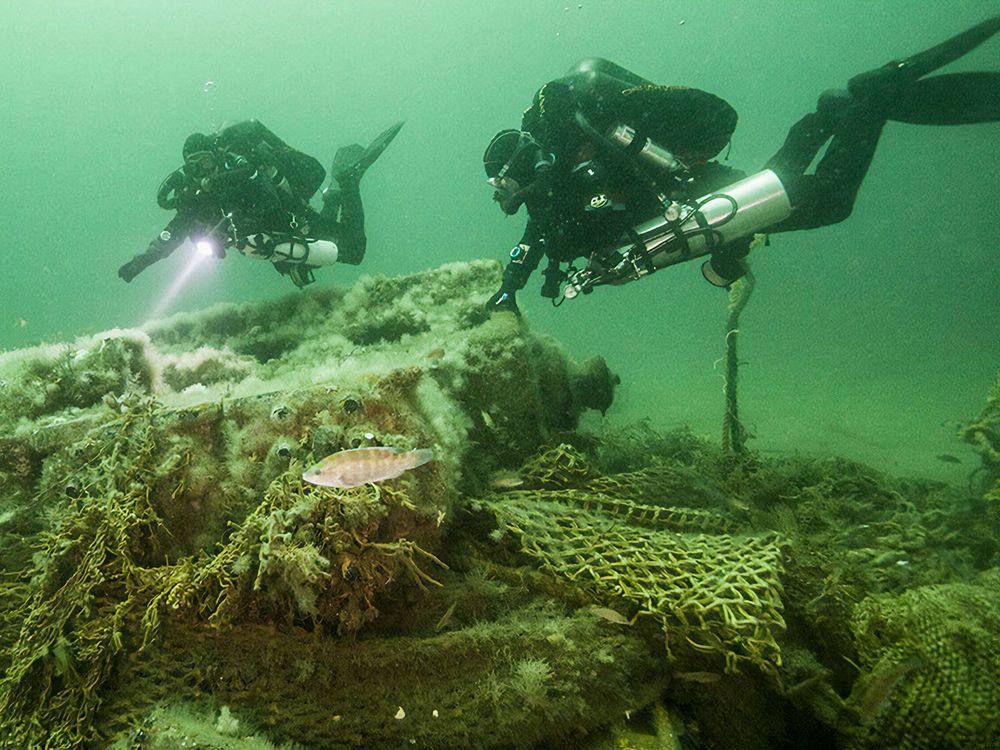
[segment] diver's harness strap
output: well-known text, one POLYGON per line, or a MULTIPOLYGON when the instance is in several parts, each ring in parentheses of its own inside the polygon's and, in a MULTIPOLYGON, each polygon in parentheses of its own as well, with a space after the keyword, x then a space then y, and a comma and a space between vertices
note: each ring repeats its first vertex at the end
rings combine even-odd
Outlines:
POLYGON ((589 121, 582 111, 577 110, 573 118, 581 129, 613 164, 617 164, 630 174, 634 181, 645 186, 659 201, 662 205, 666 205, 667 199, 660 187, 652 177, 641 167, 633 154, 629 152, 629 148, 637 143, 640 151, 647 140, 636 137, 627 147, 622 148, 595 128, 589 121))
POLYGON ((257 258, 269 260, 275 263, 286 263, 307 264, 311 250, 310 243, 316 240, 297 235, 281 233, 279 234, 258 233, 240 239, 236 245, 242 254, 257 258), (297 252, 297 248, 301 248, 301 253, 297 252))

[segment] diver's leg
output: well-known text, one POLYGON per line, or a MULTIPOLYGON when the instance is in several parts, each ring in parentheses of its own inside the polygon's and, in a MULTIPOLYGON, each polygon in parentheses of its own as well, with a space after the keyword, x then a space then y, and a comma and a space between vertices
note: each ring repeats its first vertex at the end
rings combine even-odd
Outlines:
POLYGON ((858 193, 870 166, 886 121, 884 117, 870 109, 864 102, 851 103, 825 153, 815 169, 814 189, 821 197, 822 203, 814 206, 814 214, 824 225, 836 223, 845 219, 850 215, 858 193))
POLYGON ((1000 75, 989 73, 956 74, 919 80, 923 76, 959 58, 1000 31, 1000 16, 996 16, 927 50, 851 78, 846 92, 828 92, 821 97, 815 114, 806 116, 793 126, 781 150, 768 163, 785 185, 794 211, 789 218, 768 230, 774 232, 814 228, 839 222, 849 216, 863 180, 868 170, 887 118, 930 124, 952 124, 1000 120, 1000 75), (832 141, 812 176, 803 173, 825 141, 824 132, 832 134, 832 141))
POLYGON ((365 221, 363 205, 357 182, 343 181, 338 190, 329 190, 324 193, 324 206, 313 228, 316 234, 334 237, 339 249, 338 262, 356 265, 361 263, 365 254, 367 242, 364 225, 365 221))
POLYGON ((850 133, 854 124, 852 114, 855 102, 847 92, 829 91, 820 96, 816 112, 807 114, 791 127, 784 143, 777 153, 766 163, 765 168, 774 171, 784 186, 793 210, 793 215, 768 231, 776 232, 815 228, 841 220, 844 205, 850 206, 873 154, 873 148, 864 149, 856 154, 856 161, 844 137, 836 137, 817 169, 817 174, 805 174, 825 144, 839 133, 850 133), (843 184, 838 182, 838 177, 849 180, 846 192, 843 184), (827 160, 832 151, 834 158, 827 160))
POLYGON ((785 145, 767 165, 779 175, 792 205, 792 216, 766 230, 771 233, 817 228, 842 221, 849 216, 864 178, 869 168, 886 121, 884 117, 860 102, 851 101, 841 113, 828 147, 812 175, 802 174, 822 145, 821 138, 828 129, 812 120, 815 115, 808 115, 793 126, 785 145), (802 129, 801 141, 797 144, 794 137, 797 127, 802 129), (812 153, 801 144, 816 148, 812 153))
POLYGON ((399 122, 382 132, 366 147, 355 144, 338 149, 330 172, 332 180, 331 186, 323 192, 324 206, 316 222, 317 230, 335 238, 339 249, 338 262, 356 265, 361 263, 365 254, 367 242, 364 227, 364 210, 358 184, 366 171, 380 156, 401 130, 404 122, 399 122))
POLYGON ((364 225, 365 219, 362 201, 357 184, 343 186, 341 193, 341 212, 340 216, 341 236, 339 244, 341 248, 341 262, 356 265, 361 263, 365 254, 367 242, 364 225))
POLYGON ((807 170, 825 143, 829 140, 833 133, 830 123, 818 113, 809 113, 803 117, 789 129, 785 142, 776 154, 766 163, 765 168, 773 170, 785 186, 794 205, 796 201, 794 194, 797 181, 807 170))

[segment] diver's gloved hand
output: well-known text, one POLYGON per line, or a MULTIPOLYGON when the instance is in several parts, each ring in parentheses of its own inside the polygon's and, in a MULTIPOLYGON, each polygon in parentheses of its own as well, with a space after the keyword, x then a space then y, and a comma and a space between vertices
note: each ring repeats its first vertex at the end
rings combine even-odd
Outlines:
POLYGON ((501 289, 488 300, 485 306, 486 311, 491 314, 494 312, 503 311, 512 312, 517 315, 521 315, 517 305, 514 292, 507 292, 502 286, 501 289))
POLYGON ((140 273, 154 263, 169 256, 184 240, 184 235, 180 232, 172 232, 166 228, 162 233, 150 242, 145 252, 137 255, 118 269, 118 276, 127 282, 131 282, 140 273))
POLYGON ((144 255, 137 255, 118 269, 118 276, 128 284, 142 271, 153 262, 144 255))
POLYGON ((540 292, 541 296, 551 299, 556 299, 560 296, 562 283, 565 278, 565 274, 560 269, 558 263, 551 261, 549 265, 543 272, 544 281, 540 292))
MULTIPOLYGON (((508 264, 504 269, 502 282, 497 293, 492 296, 486 304, 486 310, 491 313, 500 310, 505 310, 520 314, 515 298, 515 292, 524 287, 531 270, 526 270, 523 263, 515 261, 508 264)), ((522 246, 518 245, 511 252, 512 258, 522 259, 522 246)))

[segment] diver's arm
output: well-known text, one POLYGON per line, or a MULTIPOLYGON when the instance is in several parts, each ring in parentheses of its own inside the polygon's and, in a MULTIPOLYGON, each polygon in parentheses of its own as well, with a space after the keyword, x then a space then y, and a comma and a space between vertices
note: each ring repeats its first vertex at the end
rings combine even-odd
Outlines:
POLYGON ((530 275, 537 267, 541 259, 545 254, 544 240, 532 219, 530 217, 521 241, 510 252, 510 260, 504 270, 502 283, 499 289, 486 303, 487 310, 491 312, 495 310, 508 310, 519 313, 514 294, 524 287, 530 275))
POLYGON ((185 211, 179 211, 155 239, 151 241, 144 252, 135 256, 119 268, 118 274, 125 282, 130 282, 141 272, 154 263, 168 256, 186 240, 192 224, 192 215, 185 211))

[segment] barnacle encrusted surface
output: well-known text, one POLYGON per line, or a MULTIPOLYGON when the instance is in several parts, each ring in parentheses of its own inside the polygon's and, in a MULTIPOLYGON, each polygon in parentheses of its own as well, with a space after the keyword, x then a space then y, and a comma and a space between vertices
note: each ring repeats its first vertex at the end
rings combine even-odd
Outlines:
MULTIPOLYGON (((58 348, 44 346, 2 358, 7 436, 0 440, 1 521, 6 574, 18 583, 4 585, 3 677, 0 681, 0 735, 9 747, 73 747, 95 744, 138 717, 110 710, 124 684, 114 678, 129 660, 164 665, 165 633, 182 626, 232 650, 234 660, 249 659, 254 625, 280 629, 272 638, 295 640, 304 628, 318 637, 347 638, 375 622, 385 600, 435 585, 446 565, 437 555, 463 483, 491 469, 496 457, 476 447, 508 431, 529 452, 554 430, 571 429, 585 404, 571 364, 554 343, 529 335, 514 316, 486 317, 481 304, 497 281, 495 263, 450 265, 436 272, 394 279, 366 279, 351 291, 327 290, 256 308, 227 306, 158 323, 144 330, 110 332, 58 348), (434 449, 436 461, 384 484, 339 490, 302 483, 302 470, 326 454, 363 445, 434 449), (488 428, 481 419, 485 404, 517 402, 488 428)), ((151 679, 145 699, 133 691, 129 711, 138 711, 155 697, 151 679)))

